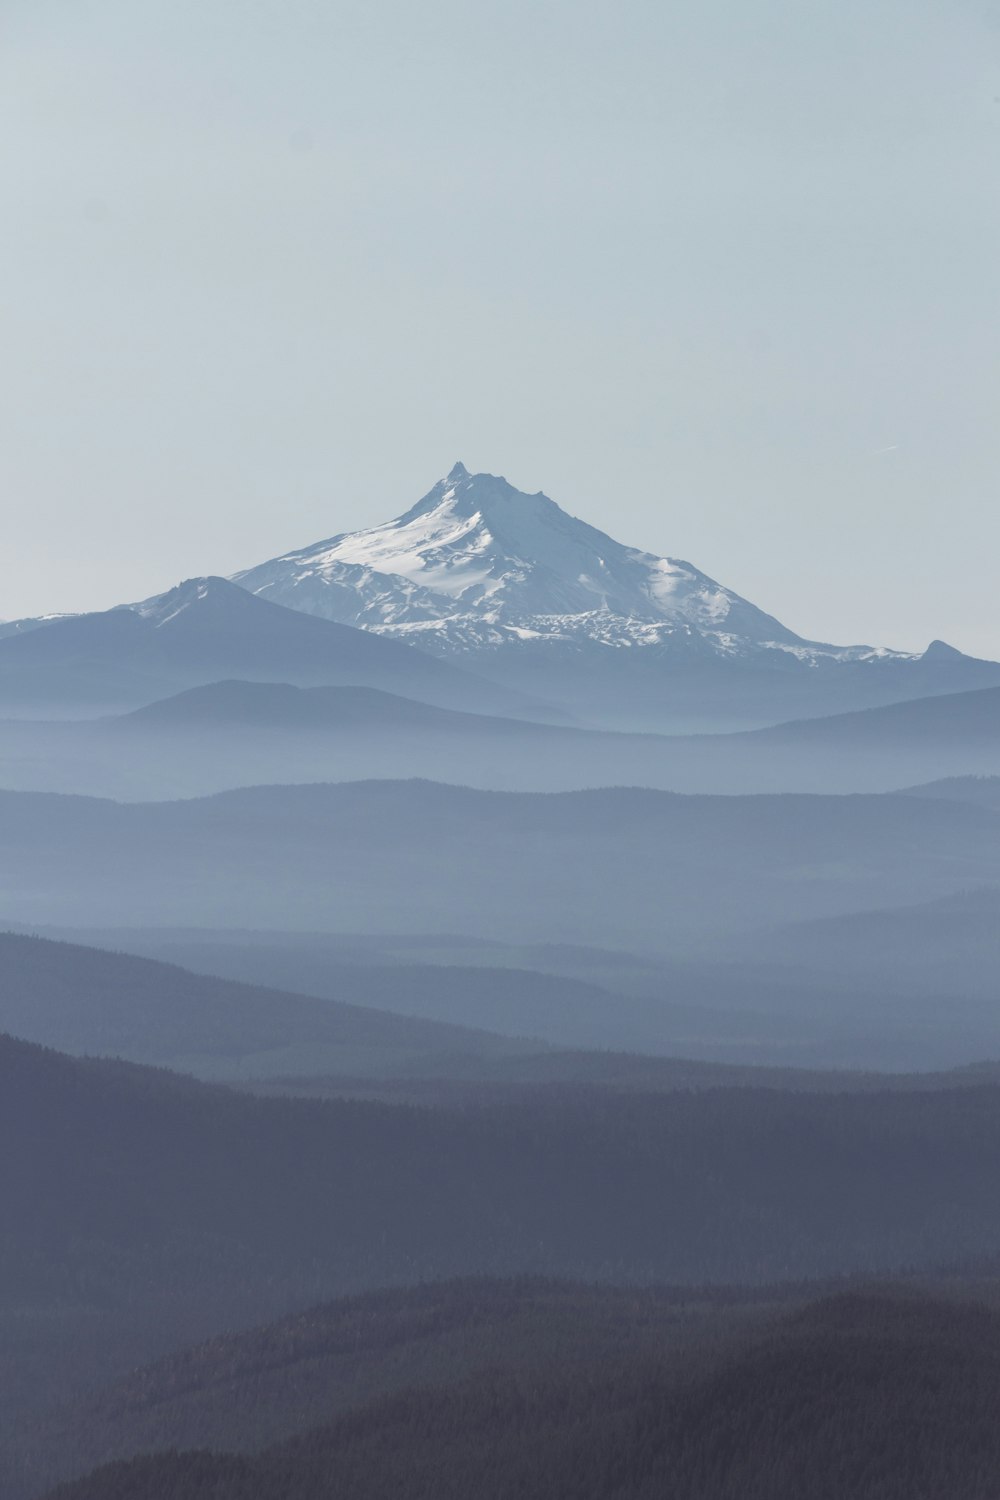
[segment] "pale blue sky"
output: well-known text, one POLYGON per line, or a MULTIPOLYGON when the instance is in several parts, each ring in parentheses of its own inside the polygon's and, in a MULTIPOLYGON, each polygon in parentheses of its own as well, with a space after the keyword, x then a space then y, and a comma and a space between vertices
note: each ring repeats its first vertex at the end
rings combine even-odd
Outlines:
POLYGON ((902 0, 626 0, 317 2, 306 0, 6 0, 0 19, 0 251, 3 266, 0 479, 0 616, 105 605, 150 593, 194 572, 232 571, 292 546, 398 514, 459 458, 552 498, 630 543, 687 558, 809 636, 920 647, 934 634, 999 657, 1000 28, 993 5, 902 0))

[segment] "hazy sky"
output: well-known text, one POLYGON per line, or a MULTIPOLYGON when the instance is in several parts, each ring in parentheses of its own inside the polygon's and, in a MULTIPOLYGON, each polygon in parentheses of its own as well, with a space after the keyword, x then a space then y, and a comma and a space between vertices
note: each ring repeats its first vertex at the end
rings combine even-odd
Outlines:
POLYGON ((810 636, 918 647, 938 634, 969 650, 1000 656, 1000 338, 1000 21, 987 0, 540 0, 4 0, 0 15, 0 255, 2 259, 1 616, 108 605, 154 592, 194 573, 223 572, 402 511, 458 459, 552 498, 627 542, 688 559, 810 636))

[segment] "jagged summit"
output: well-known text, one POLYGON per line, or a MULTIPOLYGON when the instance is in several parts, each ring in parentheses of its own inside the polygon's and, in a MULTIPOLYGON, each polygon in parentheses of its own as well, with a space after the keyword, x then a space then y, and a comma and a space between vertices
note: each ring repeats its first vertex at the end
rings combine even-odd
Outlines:
POLYGON ((775 619, 683 560, 655 555, 623 544, 564 510, 542 492, 526 495, 500 476, 469 472, 460 461, 432 489, 393 522, 351 533, 343 533, 234 576, 234 582, 265 598, 312 614, 405 639, 440 652, 519 645, 523 648, 648 648, 735 657, 765 652, 846 657, 871 655, 869 647, 835 648, 803 640, 775 619))

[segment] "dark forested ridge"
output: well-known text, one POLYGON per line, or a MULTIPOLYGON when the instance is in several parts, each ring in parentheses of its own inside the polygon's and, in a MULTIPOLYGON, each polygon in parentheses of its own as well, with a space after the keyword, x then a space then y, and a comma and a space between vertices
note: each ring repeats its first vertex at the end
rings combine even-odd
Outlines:
POLYGON ((3 1291, 8 1306, 62 1298, 82 1276, 93 1299, 112 1302, 140 1286, 183 1284, 196 1273, 203 1283, 315 1275, 332 1290, 431 1276, 535 1271, 605 1279, 750 1282, 938 1263, 991 1253, 1000 1227, 1000 1206, 991 1190, 1000 1156, 1000 1092, 995 1085, 917 1093, 809 1094, 746 1088, 651 1094, 570 1091, 499 1106, 440 1111, 357 1102, 257 1099, 129 1065, 79 1061, 6 1040, 0 1052, 4 1136, 23 1148, 2 1161, 3 1197, 9 1209, 3 1291))
POLYGON ((497 1367, 534 1377, 602 1365, 622 1370, 640 1360, 683 1361, 685 1370, 769 1319, 774 1308, 802 1301, 802 1288, 768 1290, 756 1296, 734 1289, 697 1290, 600 1286, 527 1278, 500 1281, 475 1278, 371 1293, 315 1306, 273 1324, 210 1339, 129 1374, 94 1395, 20 1425, 16 1445, 27 1490, 115 1458, 166 1448, 257 1450, 375 1398, 415 1387, 440 1388, 497 1367))
POLYGON ((993 1255, 1000 1240, 1000 1204, 995 1189, 1000 1150, 1000 1090, 994 1085, 933 1091, 810 1094, 745 1087, 654 1094, 571 1089, 441 1110, 355 1101, 259 1099, 132 1064, 75 1059, 7 1039, 0 1043, 0 1138, 18 1147, 0 1154, 0 1355, 1 1423, 85 1390, 186 1342, 284 1313, 324 1297, 451 1276, 544 1274, 620 1283, 751 1283, 934 1266, 993 1255))
POLYGON ((680 1500, 803 1500, 993 1500, 1000 1464, 1000 1430, 995 1417, 1000 1365, 1000 1318, 988 1309, 921 1297, 871 1293, 825 1298, 791 1314, 686 1370, 645 1350, 626 1364, 581 1365, 566 1371, 502 1369, 440 1389, 401 1391, 253 1456, 171 1452, 117 1464, 57 1491, 60 1500, 321 1500, 408 1500, 524 1497, 528 1500, 648 1500, 667 1494, 680 1500))

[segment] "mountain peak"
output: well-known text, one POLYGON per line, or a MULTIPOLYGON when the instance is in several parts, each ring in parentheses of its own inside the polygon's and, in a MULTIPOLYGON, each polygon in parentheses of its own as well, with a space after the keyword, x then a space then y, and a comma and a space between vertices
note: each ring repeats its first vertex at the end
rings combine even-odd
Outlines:
POLYGON ((408 641, 438 654, 513 647, 523 654, 544 649, 575 653, 643 650, 687 657, 734 659, 763 655, 786 668, 824 656, 844 660, 872 655, 868 647, 839 648, 801 639, 775 619, 685 561, 629 547, 566 511, 541 491, 525 494, 499 475, 471 473, 457 461, 445 478, 396 519, 366 529, 338 535, 236 575, 233 581, 254 593, 302 611, 408 641))
POLYGON ((353 533, 344 533, 234 576, 240 586, 276 602, 443 652, 515 643, 524 648, 544 643, 575 651, 584 641, 601 649, 647 646, 730 656, 765 647, 796 651, 809 645, 773 619, 689 564, 629 547, 567 512, 541 491, 528 495, 502 476, 470 472, 461 462, 397 519, 353 533))

